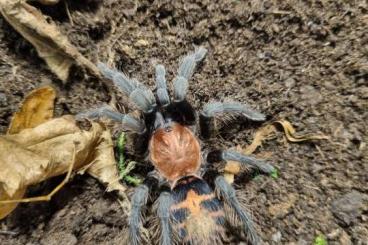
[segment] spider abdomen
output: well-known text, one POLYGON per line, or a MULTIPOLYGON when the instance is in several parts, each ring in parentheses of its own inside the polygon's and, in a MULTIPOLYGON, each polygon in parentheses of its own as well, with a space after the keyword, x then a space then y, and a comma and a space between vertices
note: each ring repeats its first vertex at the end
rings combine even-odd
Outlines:
POLYGON ((174 203, 170 208, 172 216, 174 220, 176 230, 180 239, 188 242, 192 242, 208 244, 209 243, 220 238, 223 231, 223 226, 225 221, 223 207, 219 200, 217 198, 212 190, 205 181, 197 177, 189 176, 178 181, 172 192, 174 201, 174 203))
POLYGON ((166 179, 173 182, 187 175, 196 173, 200 166, 201 161, 200 152, 200 146, 198 141, 190 129, 177 123, 172 123, 170 125, 157 129, 152 136, 149 146, 150 158, 151 162, 166 179))

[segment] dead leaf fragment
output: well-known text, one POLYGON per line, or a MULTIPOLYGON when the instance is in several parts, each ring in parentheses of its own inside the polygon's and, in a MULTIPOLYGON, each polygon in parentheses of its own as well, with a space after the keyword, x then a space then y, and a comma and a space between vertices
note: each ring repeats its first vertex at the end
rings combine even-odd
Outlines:
MULTIPOLYGON (((93 161, 86 169, 87 173, 96 178, 101 182, 107 186, 107 191, 112 191, 117 190, 120 194, 125 192, 126 188, 120 184, 119 180, 120 178, 117 172, 117 166, 114 154, 113 147, 114 147, 112 139, 111 134, 107 129, 101 133, 100 139, 100 144, 96 147, 95 152, 93 157, 93 161)), ((82 170, 80 173, 84 172, 82 170)))
MULTIPOLYGON (((27 188, 22 188, 17 191, 17 192, 12 195, 14 196, 9 196, 4 190, 0 188, 0 200, 20 199, 25 195, 26 189, 27 188)), ((18 204, 16 203, 11 203, 7 204, 0 204, 0 220, 4 218, 9 214, 16 208, 18 204)))
MULTIPOLYGON (((74 169, 79 169, 87 166, 86 170, 99 180, 107 185, 109 190, 118 190, 120 194, 125 192, 125 187, 118 182, 118 173, 113 152, 113 147, 110 134, 101 124, 96 123, 92 123, 92 128, 88 131, 81 130, 76 125, 74 119, 70 116, 63 117, 51 120, 34 128, 22 130, 19 134, 0 136, 0 179, 0 193, 6 193, 0 199, 7 200, 10 198, 14 200, 17 193, 31 185, 37 184, 49 178, 66 173, 71 163, 74 161, 74 169)), ((0 213, 0 217, 5 217, 10 210, 0 213)), ((4 204, 0 204, 0 211, 3 212, 4 208, 4 204)))
POLYGON ((255 134, 254 138, 252 142, 249 146, 244 149, 243 153, 246 154, 251 154, 261 145, 264 140, 268 139, 274 135, 278 131, 277 126, 278 124, 281 125, 284 131, 286 137, 288 141, 296 143, 311 140, 325 140, 329 139, 329 137, 325 135, 321 134, 315 134, 297 135, 296 131, 289 121, 285 120, 279 120, 265 126, 259 129, 255 134))
POLYGON ((56 97, 56 93, 54 89, 50 86, 46 86, 32 91, 25 99, 23 102, 20 110, 14 114, 7 133, 12 134, 19 133, 23 129, 28 128, 32 128, 40 124, 49 120, 53 117, 54 106, 54 102, 56 97))
MULTIPOLYGON (((268 139, 273 138, 278 130, 277 125, 281 125, 284 131, 286 137, 288 141, 292 142, 297 143, 310 140, 326 140, 330 138, 326 135, 320 134, 315 134, 297 135, 296 131, 290 122, 286 120, 278 120, 259 129, 255 134, 252 143, 248 146, 244 148, 238 147, 237 151, 241 152, 246 155, 249 155, 255 152, 258 147, 261 146, 263 141, 268 139)), ((234 174, 235 176, 238 172, 234 170, 240 170, 240 167, 240 163, 235 163, 232 161, 228 161, 225 166, 224 173, 225 178, 229 183, 233 183, 234 179, 234 174), (237 169, 236 165, 239 166, 237 169)))
MULTIPOLYGON (((47 86, 32 91, 25 99, 23 102, 20 110, 14 114, 10 125, 8 129, 8 134, 14 134, 19 132, 23 129, 36 127, 40 124, 48 120, 53 117, 54 102, 56 95, 55 91, 51 86, 47 86)), ((24 195, 28 187, 25 186, 21 188, 16 188, 15 192, 11 195, 5 192, 3 188, 0 188, 0 200, 21 199, 24 195)), ((7 215, 15 209, 18 203, 10 203, 6 204, 0 205, 0 220, 7 215)), ((3 169, 3 174, 6 173, 7 169, 3 169)), ((10 152, 13 148, 10 146, 8 146, 10 152)), ((4 149, 6 153, 5 145, 4 149)), ((4 160, 7 156, 4 156, 4 160)))
MULTIPOLYGON (((18 200, 23 198, 28 186, 37 184, 49 178, 66 173, 72 166, 76 169, 83 169, 107 186, 107 191, 117 190, 121 197, 125 197, 125 187, 118 182, 119 177, 114 156, 113 145, 110 132, 102 125, 97 123, 92 123, 92 127, 88 132, 78 128, 73 117, 69 116, 49 120, 53 114, 54 102, 56 94, 52 87, 48 86, 32 91, 25 99, 20 110, 15 115, 8 130, 9 134, 0 136, 0 201, 18 200)), ((0 203, 0 219, 4 218, 16 208, 18 202, 8 203, 0 203)))
POLYGON ((297 136, 296 131, 289 121, 285 120, 281 120, 274 122, 280 124, 283 128, 286 136, 289 141, 294 142, 300 142, 310 140, 325 140, 329 139, 329 137, 325 135, 321 134, 314 134, 298 135, 297 136))
MULTIPOLYGON (((0 0, 0 11, 3 16, 13 28, 17 31, 36 48, 39 56, 44 59, 49 67, 60 79, 64 81, 68 78, 70 68, 74 63, 89 70, 95 76, 99 77, 99 72, 98 68, 81 54, 79 52, 58 29, 56 25, 52 23, 49 23, 39 10, 23 1, 15 0, 0 0)), ((40 3, 52 4, 56 1, 44 0, 40 3)))

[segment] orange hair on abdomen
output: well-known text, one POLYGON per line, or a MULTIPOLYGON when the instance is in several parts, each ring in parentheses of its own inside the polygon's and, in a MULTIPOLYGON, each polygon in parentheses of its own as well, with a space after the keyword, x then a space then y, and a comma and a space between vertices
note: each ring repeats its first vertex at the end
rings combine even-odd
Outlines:
POLYGON ((181 241, 189 242, 193 242, 196 244, 211 244, 219 242, 224 231, 223 226, 225 222, 223 207, 221 203, 217 198, 212 190, 205 181, 197 177, 189 176, 178 181, 172 192, 174 203, 171 207, 171 213, 174 220, 174 228, 181 241))

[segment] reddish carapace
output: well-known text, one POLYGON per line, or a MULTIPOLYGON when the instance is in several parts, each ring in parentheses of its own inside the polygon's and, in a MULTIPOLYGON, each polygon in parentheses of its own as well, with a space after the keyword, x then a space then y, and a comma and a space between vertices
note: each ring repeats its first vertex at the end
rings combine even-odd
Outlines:
POLYGON ((177 123, 171 123, 170 125, 157 129, 152 136, 149 146, 150 158, 151 161, 155 167, 165 178, 172 182, 174 182, 182 177, 192 174, 195 174, 199 169, 201 162, 200 146, 198 140, 191 131, 190 129, 177 123))

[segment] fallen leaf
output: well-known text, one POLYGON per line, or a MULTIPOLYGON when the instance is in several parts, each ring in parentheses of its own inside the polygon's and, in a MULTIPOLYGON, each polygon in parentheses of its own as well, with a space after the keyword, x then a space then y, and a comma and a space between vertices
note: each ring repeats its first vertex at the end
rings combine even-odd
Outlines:
POLYGON ((252 145, 247 146, 243 151, 244 154, 251 154, 261 145, 264 140, 269 138, 274 135, 278 131, 277 126, 277 124, 281 125, 284 131, 286 137, 288 141, 296 143, 311 140, 325 140, 329 139, 329 137, 325 135, 321 134, 315 134, 297 135, 296 131, 289 121, 285 120, 279 120, 265 126, 261 128, 256 132, 253 140, 251 144, 252 145))
POLYGON ((19 133, 23 129, 32 128, 40 124, 49 120, 53 117, 54 106, 54 102, 56 97, 56 93, 54 89, 50 86, 46 86, 32 91, 25 99, 23 102, 20 110, 14 114, 7 133, 12 134, 19 133))
MULTIPOLYGON (((118 182, 119 177, 113 152, 113 147, 110 133, 100 124, 96 123, 92 123, 92 128, 88 131, 81 130, 76 126, 74 118, 70 116, 65 116, 60 118, 56 118, 31 129, 26 129, 17 134, 11 135, 0 136, 0 181, 0 193, 5 193, 4 197, 1 195, 1 200, 15 199, 15 194, 31 185, 34 185, 52 177, 66 173, 73 160, 74 162, 74 169, 78 170, 84 167, 86 171, 108 186, 108 191, 113 190, 117 190, 123 197, 125 192, 125 187, 118 182)), ((5 217, 9 212, 0 214, 0 218, 5 217)), ((4 204, 0 204, 0 211, 2 211, 4 204)))
MULTIPOLYGON (((31 128, 35 127, 44 122, 48 120, 53 117, 54 102, 56 97, 56 93, 54 89, 50 86, 46 86, 38 89, 34 90, 25 98, 19 111, 15 113, 8 129, 8 134, 13 134, 18 133, 22 130, 27 128, 31 128)), ((24 187, 22 188, 18 188, 15 192, 10 195, 0 188, 0 200, 21 199, 24 195, 28 187, 24 187)), ((18 203, 10 203, 6 204, 0 205, 0 220, 11 212, 17 207, 18 203)), ((6 169, 2 170, 6 172, 6 169)))
POLYGON ((270 135, 274 134, 276 130, 276 127, 272 124, 270 124, 263 127, 256 132, 252 142, 251 145, 250 145, 243 150, 243 153, 247 155, 249 155, 253 153, 262 143, 263 140, 269 137, 270 137, 270 135))
MULTIPOLYGON (((16 200, 23 197, 19 193, 23 194, 29 185, 37 184, 48 178, 65 173, 69 166, 73 151, 74 145, 74 141, 82 137, 82 134, 76 137, 75 133, 79 130, 72 121, 70 116, 65 118, 52 120, 40 125, 35 128, 22 130, 19 134, 0 136, 0 193, 6 193, 0 197, 0 201, 7 200, 16 200)), ((17 203, 8 203, 6 204, 0 204, 0 218, 4 217, 12 211, 17 205, 17 203)), ((82 155, 85 150, 79 150, 78 161, 81 161, 82 155)), ((79 139, 79 142, 85 142, 86 140, 79 139)))
MULTIPOLYGON (((11 196, 9 196, 1 187, 0 190, 0 200, 22 199, 25 194, 26 190, 26 188, 19 189, 18 191, 11 196)), ((9 214, 16 208, 18 204, 16 203, 11 203, 7 204, 0 204, 0 220, 4 218, 9 214)))
POLYGON ((325 140, 329 139, 329 137, 325 135, 321 134, 314 134, 298 135, 297 136, 296 131, 289 121, 285 120, 282 120, 274 122, 280 124, 283 128, 286 136, 289 141, 294 142, 301 142, 309 140, 325 140))
MULTIPOLYGON (((10 25, 35 47, 40 57, 44 59, 49 67, 61 80, 65 81, 69 75, 70 67, 74 64, 78 65, 87 69, 94 75, 98 77, 100 76, 98 68, 81 54, 79 52, 58 29, 57 26, 43 16, 41 12, 34 7, 21 0, 0 0, 0 12, 10 25)), ((44 0, 40 3, 54 4, 56 1, 48 0, 44 0)))
POLYGON ((120 194, 125 192, 126 188, 119 182, 120 178, 117 170, 117 166, 114 155, 113 147, 114 147, 112 139, 111 134, 107 129, 101 135, 99 144, 96 148, 94 155, 94 160, 87 169, 87 173, 94 177, 98 179, 107 186, 107 191, 111 191, 115 190, 119 192, 120 194))
POLYGON ((107 186, 107 191, 115 190, 128 202, 125 193, 125 188, 119 181, 119 176, 113 150, 113 144, 110 133, 102 124, 92 123, 91 130, 85 131, 78 128, 73 117, 69 116, 48 120, 52 117, 56 92, 50 87, 44 87, 33 91, 26 97, 20 110, 16 113, 8 130, 9 134, 0 137, 0 219, 5 217, 14 210, 18 203, 10 201, 22 199, 29 185, 37 184, 51 177, 67 173, 72 166, 76 170, 86 171, 107 186))
MULTIPOLYGON (((296 131, 289 121, 285 120, 279 120, 265 126, 259 129, 255 134, 252 143, 248 146, 244 148, 238 147, 237 151, 241 152, 246 155, 249 155, 255 152, 258 147, 261 146, 263 141, 267 139, 273 138, 278 130, 277 125, 281 125, 284 131, 286 137, 288 141, 296 143, 311 140, 326 140, 330 138, 326 135, 320 134, 315 134, 297 135, 296 131)), ((233 183, 234 179, 234 175, 241 171, 240 170, 240 163, 235 163, 232 161, 228 161, 225 166, 224 175, 226 179, 229 183, 233 183), (236 167, 237 164, 239 167, 236 167)), ((270 175, 274 178, 278 178, 278 173, 274 172, 270 175)))

